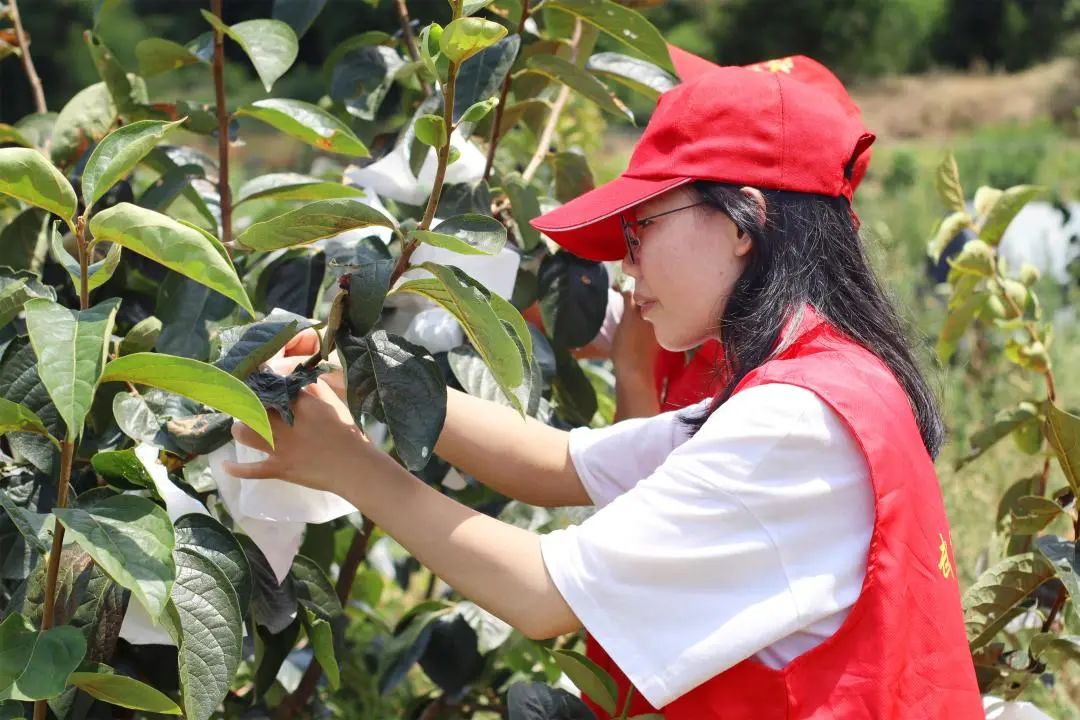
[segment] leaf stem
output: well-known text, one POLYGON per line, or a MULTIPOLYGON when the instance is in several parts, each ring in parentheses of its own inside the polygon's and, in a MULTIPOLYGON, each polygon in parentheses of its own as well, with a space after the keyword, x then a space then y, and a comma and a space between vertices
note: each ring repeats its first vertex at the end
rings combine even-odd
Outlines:
MULTIPOLYGON (((219 170, 218 189, 220 201, 221 223, 221 240, 226 247, 227 253, 232 245, 231 228, 232 205, 229 181, 229 114, 227 109, 224 79, 224 34, 215 27, 214 32, 214 53, 212 69, 215 91, 216 112, 218 127, 218 158, 219 170)), ((211 0, 211 11, 217 18, 222 19, 222 0, 211 0)))
MULTIPOLYGON (((451 63, 448 69, 447 83, 443 89, 444 121, 446 132, 445 143, 438 149, 437 156, 438 162, 431 193, 423 216, 417 230, 428 230, 435 215, 441 196, 451 145, 451 140, 455 127, 453 123, 454 97, 459 66, 457 63, 451 63)), ((391 286, 408 267, 411 256, 419 244, 418 240, 410 240, 404 247, 392 275, 390 282, 391 286)), ((460 14, 460 7, 455 5, 455 18, 460 14)))
POLYGON ((86 224, 89 211, 88 206, 76 221, 76 239, 80 269, 80 310, 86 310, 90 306, 88 297, 89 291, 88 281, 89 267, 89 246, 86 240, 86 224))
MULTIPOLYGON (((495 115, 493 119, 485 168, 482 176, 484 181, 488 180, 492 169, 498 143, 501 138, 500 128, 507 96, 513 79, 512 73, 508 72, 502 84, 498 103, 495 109, 495 115)), ((529 4, 526 0, 522 5, 522 12, 517 31, 520 38, 523 34, 525 24, 530 14, 529 4)))
MULTIPOLYGON (((56 588, 65 530, 61 523, 55 522, 53 533, 53 540, 47 568, 43 613, 41 623, 41 633, 53 627, 55 618, 56 588)), ((62 508, 67 507, 69 486, 74 448, 74 443, 70 437, 61 442, 61 463, 57 502, 55 507, 62 508)), ((34 703, 34 720, 45 720, 47 711, 47 700, 39 700, 34 703)))
POLYGON ((630 685, 626 697, 623 709, 620 715, 620 720, 626 720, 630 709, 632 699, 636 688, 632 685, 630 685))
MULTIPOLYGON (((555 131, 562 111, 570 96, 570 89, 568 85, 563 85, 549 115, 548 121, 543 130, 534 154, 522 175, 523 180, 526 184, 530 182, 548 154, 550 144, 555 131)), ((576 18, 572 38, 573 58, 576 61, 583 29, 581 18, 576 18)))
POLYGON ((14 26, 17 41, 25 74, 32 89, 37 113, 47 113, 47 107, 40 78, 36 71, 29 48, 29 41, 23 28, 19 11, 17 0, 8 0, 8 13, 14 26))

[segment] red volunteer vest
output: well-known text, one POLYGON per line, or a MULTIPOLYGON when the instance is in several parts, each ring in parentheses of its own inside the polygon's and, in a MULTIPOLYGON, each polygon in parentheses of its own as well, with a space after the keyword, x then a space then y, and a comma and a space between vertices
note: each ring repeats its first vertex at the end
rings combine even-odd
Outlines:
MULTIPOLYGON (((734 392, 771 382, 802 386, 816 393, 845 421, 867 459, 875 500, 875 519, 862 591, 844 623, 831 638, 777 670, 749 657, 658 710, 635 691, 628 716, 659 712, 668 720, 980 720, 985 718, 966 639, 949 531, 938 481, 905 393, 885 364, 808 309, 793 344, 746 377, 734 392)), ((589 637, 586 654, 612 674, 620 688, 618 707, 621 711, 630 683, 595 640, 589 637)), ((610 717, 585 696, 586 702, 601 720, 610 717)))

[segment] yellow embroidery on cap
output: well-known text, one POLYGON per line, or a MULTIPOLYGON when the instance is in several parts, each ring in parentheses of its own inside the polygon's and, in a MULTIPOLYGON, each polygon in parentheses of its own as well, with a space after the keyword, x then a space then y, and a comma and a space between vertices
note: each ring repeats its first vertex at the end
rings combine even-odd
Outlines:
POLYGON ((781 72, 790 74, 794 68, 794 58, 789 57, 765 61, 749 66, 750 70, 758 72, 768 71, 774 73, 781 72))
POLYGON ((949 557, 947 544, 942 534, 939 533, 939 537, 941 541, 939 548, 940 551, 939 568, 944 578, 948 579, 952 573, 952 567, 949 557))

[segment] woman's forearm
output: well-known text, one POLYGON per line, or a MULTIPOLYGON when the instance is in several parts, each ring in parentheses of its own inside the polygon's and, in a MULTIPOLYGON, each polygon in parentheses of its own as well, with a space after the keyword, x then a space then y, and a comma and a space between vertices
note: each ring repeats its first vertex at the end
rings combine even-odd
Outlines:
POLYGON ((592 505, 568 453, 568 433, 550 427, 532 418, 524 419, 511 408, 477 398, 448 388, 447 416, 443 429, 434 451, 445 460, 500 493, 530 504, 546 507, 592 505))
POLYGON ((347 499, 450 586, 530 638, 542 639, 577 630, 581 625, 548 575, 541 552, 539 535, 492 518, 463 505, 418 480, 383 453, 370 453, 371 462, 363 476, 348 484, 347 499))

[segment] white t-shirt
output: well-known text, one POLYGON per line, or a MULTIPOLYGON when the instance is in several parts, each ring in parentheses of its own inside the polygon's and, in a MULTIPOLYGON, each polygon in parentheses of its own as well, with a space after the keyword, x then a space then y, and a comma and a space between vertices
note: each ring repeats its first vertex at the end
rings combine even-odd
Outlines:
POLYGON ((812 391, 788 384, 767 384, 740 391, 713 413, 692 440, 673 412, 621 422, 604 429, 579 428, 570 432, 570 453, 577 472, 598 510, 582 523, 541 536, 541 547, 547 571, 572 610, 649 702, 658 709, 751 655, 777 669, 836 632, 862 588, 874 518, 873 495, 866 460, 840 417, 812 391))

